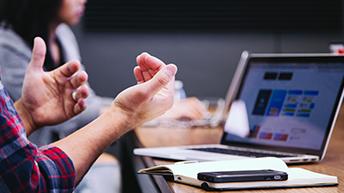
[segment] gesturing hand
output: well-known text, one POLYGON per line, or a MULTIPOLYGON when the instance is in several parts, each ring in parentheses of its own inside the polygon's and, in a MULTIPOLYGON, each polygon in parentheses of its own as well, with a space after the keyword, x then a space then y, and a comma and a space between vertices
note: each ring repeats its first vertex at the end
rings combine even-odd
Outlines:
POLYGON ((45 72, 43 69, 44 59, 45 61, 46 47, 44 41, 40 38, 35 38, 31 61, 27 69, 23 85, 22 96, 15 104, 18 111, 21 116, 28 133, 29 135, 36 128, 44 125, 48 125, 60 123, 80 113, 86 108, 85 99, 88 95, 88 89, 86 85, 83 84, 87 82, 87 74, 83 71, 79 71, 80 67, 80 62, 70 62, 50 72, 45 72))
POLYGON ((176 66, 172 64, 166 65, 158 59, 146 53, 144 53, 137 57, 138 66, 134 67, 134 74, 137 80, 138 84, 123 91, 115 98, 112 107, 123 112, 128 118, 128 127, 135 127, 162 114, 172 106, 174 94, 174 81, 177 70, 176 66))

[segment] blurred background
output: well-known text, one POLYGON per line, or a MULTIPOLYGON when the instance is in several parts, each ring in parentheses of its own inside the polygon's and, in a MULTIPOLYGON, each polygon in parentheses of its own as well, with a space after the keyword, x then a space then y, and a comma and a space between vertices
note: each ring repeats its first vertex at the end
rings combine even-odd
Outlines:
POLYGON ((136 83, 131 71, 135 65, 135 58, 141 52, 146 51, 162 59, 168 63, 176 63, 179 68, 177 79, 182 80, 188 96, 207 97, 224 97, 240 57, 241 51, 246 50, 256 53, 323 53, 330 52, 329 47, 331 43, 344 43, 344 18, 343 14, 344 0, 261 0, 257 1, 249 0, 175 0, 171 1, 147 0, 88 0, 86 14, 80 25, 73 28, 80 46, 83 63, 86 67, 90 77, 90 84, 99 95, 113 97, 126 87, 136 83))

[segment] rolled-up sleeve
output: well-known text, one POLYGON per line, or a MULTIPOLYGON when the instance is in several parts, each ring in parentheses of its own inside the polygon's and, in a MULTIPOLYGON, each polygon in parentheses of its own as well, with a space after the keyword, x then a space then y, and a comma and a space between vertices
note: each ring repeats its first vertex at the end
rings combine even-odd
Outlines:
POLYGON ((37 155, 36 160, 38 164, 40 172, 43 178, 40 182, 40 186, 44 187, 45 186, 49 187, 47 189, 51 192, 72 192, 74 188, 75 172, 73 164, 69 157, 60 149, 56 147, 51 147, 42 151, 37 155))

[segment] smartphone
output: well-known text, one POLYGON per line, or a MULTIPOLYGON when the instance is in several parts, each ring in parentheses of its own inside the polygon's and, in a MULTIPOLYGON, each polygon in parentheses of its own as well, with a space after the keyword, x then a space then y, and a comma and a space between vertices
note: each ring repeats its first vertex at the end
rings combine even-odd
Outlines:
POLYGON ((228 171, 208 172, 204 172, 198 173, 198 179, 204 181, 217 183, 230 182, 239 182, 260 181, 280 181, 287 180, 289 175, 285 172, 273 170, 246 170, 244 171, 228 171))

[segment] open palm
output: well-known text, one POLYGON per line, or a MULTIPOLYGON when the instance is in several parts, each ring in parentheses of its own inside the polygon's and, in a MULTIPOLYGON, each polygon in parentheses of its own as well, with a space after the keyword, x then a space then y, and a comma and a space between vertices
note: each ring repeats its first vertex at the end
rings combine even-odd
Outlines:
POLYGON ((176 66, 172 64, 166 65, 161 61, 145 53, 140 55, 137 59, 138 66, 134 68, 134 73, 137 80, 138 84, 123 91, 118 95, 114 101, 114 105, 129 115, 132 123, 136 123, 130 127, 135 127, 145 122, 162 114, 172 106, 174 94, 174 78, 177 70, 176 66))
POLYGON ((40 38, 35 38, 32 58, 27 70, 24 80, 21 100, 26 109, 31 115, 33 122, 37 127, 45 125, 56 124, 64 121, 80 113, 86 108, 85 103, 85 99, 88 95, 88 88, 84 84, 87 80, 87 75, 84 71, 79 71, 80 67, 79 62, 70 62, 50 72, 46 72, 43 70, 43 66, 45 58, 46 48, 44 41, 40 38), (75 96, 72 98, 73 92, 75 92, 75 96))

